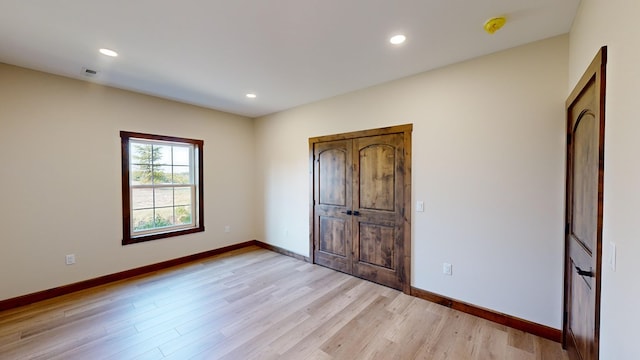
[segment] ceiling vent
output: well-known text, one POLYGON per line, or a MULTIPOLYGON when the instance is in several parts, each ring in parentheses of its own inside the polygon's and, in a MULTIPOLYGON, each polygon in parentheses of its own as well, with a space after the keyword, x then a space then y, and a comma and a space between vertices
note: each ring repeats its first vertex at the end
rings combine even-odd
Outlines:
POLYGON ((95 70, 83 67, 82 69, 82 73, 84 76, 93 77, 97 75, 97 70, 95 70))

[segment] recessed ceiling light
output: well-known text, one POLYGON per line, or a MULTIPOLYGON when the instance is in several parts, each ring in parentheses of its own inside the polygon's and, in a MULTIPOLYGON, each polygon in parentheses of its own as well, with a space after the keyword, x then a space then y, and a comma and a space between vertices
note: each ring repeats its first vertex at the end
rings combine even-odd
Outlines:
POLYGON ((391 44, 398 45, 404 43, 406 40, 406 36, 399 34, 401 35, 396 35, 390 38, 390 40, 389 40, 391 44))
POLYGON ((100 51, 99 52, 104 55, 112 57, 117 57, 118 55, 119 54, 115 51, 110 49, 102 48, 98 50, 100 51))
POLYGON ((247 93, 246 96, 248 98, 253 99, 257 97, 257 95, 253 93, 247 93))

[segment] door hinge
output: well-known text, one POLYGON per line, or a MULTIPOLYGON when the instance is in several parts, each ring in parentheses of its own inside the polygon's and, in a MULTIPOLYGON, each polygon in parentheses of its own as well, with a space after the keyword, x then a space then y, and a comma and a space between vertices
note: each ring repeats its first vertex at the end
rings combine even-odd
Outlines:
POLYGON ((571 142, 571 133, 567 133, 567 143, 570 144, 571 142))
POLYGON ((569 223, 566 223, 565 226, 565 235, 569 235, 569 227, 570 229, 569 223))

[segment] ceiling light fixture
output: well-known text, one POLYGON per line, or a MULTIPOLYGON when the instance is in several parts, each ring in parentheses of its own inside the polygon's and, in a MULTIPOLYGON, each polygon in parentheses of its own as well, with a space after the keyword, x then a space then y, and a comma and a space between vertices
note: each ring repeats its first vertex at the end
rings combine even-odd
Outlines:
POLYGON ((389 42, 392 44, 397 45, 404 43, 406 40, 406 36, 399 34, 401 35, 396 35, 390 38, 389 42))
POLYGON ((117 57, 118 55, 119 54, 115 51, 110 49, 104 48, 100 48, 99 51, 102 54, 111 57, 117 57))
POLYGON ((253 99, 257 97, 257 95, 253 93, 247 93, 246 96, 248 98, 253 99))

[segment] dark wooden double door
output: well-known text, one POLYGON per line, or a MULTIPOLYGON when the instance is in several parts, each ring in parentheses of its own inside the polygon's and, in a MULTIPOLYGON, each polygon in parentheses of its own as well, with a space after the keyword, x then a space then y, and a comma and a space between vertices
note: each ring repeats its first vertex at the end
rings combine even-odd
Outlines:
MULTIPOLYGON (((315 263, 400 290, 408 290, 409 242, 409 211, 404 211, 408 206, 405 190, 410 179, 407 148, 406 140, 407 132, 389 133, 389 128, 364 132, 311 139, 313 158, 313 257, 315 263)), ((410 125, 400 129, 410 130, 410 125)))

